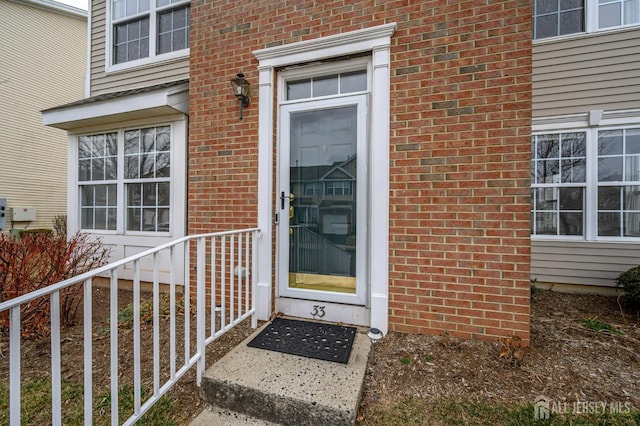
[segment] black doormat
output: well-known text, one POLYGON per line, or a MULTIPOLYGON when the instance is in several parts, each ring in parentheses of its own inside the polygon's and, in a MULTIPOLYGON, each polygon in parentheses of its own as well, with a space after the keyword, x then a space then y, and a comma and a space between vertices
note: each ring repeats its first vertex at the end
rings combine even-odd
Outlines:
POLYGON ((247 345, 251 347, 269 350, 311 358, 347 364, 349 359, 357 328, 280 318, 276 318, 247 345))

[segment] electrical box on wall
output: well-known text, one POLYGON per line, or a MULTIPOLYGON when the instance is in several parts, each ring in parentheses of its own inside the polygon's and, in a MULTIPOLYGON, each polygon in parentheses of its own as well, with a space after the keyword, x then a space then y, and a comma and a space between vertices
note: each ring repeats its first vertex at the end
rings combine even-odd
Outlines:
POLYGON ((6 228, 6 219, 7 213, 6 202, 6 198, 0 198, 0 229, 2 229, 6 228))
POLYGON ((31 207, 12 207, 12 222, 28 222, 36 220, 36 209, 31 207))

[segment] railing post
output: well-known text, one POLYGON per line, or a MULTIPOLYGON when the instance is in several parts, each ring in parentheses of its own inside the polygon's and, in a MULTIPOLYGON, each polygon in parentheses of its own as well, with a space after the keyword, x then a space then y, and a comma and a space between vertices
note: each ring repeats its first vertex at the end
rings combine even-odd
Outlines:
POLYGON ((229 324, 233 323, 235 319, 234 314, 234 303, 235 281, 234 277, 235 259, 235 234, 231 234, 230 236, 229 249, 230 247, 229 272, 229 324))
POLYGON ((199 238, 197 242, 197 268, 196 308, 197 328, 196 332, 197 340, 197 350, 199 354, 199 358, 197 364, 197 386, 201 386, 201 380, 205 367, 205 320, 206 316, 205 307, 205 278, 206 266, 205 262, 206 238, 199 238))
POLYGON ((93 386, 92 373, 93 375, 92 350, 92 280, 89 278, 83 282, 83 310, 84 322, 83 326, 84 352, 84 424, 88 425, 93 424, 93 386))
POLYGON ((10 331, 9 362, 10 376, 9 380, 10 386, 10 426, 20 426, 21 420, 21 373, 20 369, 21 365, 21 310, 19 305, 10 310, 10 331))
POLYGON ((211 258, 210 266, 211 270, 210 301, 210 334, 211 336, 215 335, 216 331, 216 317, 218 313, 217 309, 216 296, 216 289, 217 283, 216 270, 217 272, 216 264, 217 260, 216 257, 217 245, 216 243, 217 239, 214 235, 211 239, 211 253, 210 260, 211 258))
POLYGON ((191 332, 190 321, 191 314, 190 313, 190 270, 191 266, 190 257, 190 239, 184 242, 184 283, 183 287, 184 315, 184 358, 185 362, 190 359, 190 354, 191 350, 190 341, 191 332))
POLYGON ((169 261, 170 265, 170 275, 169 279, 170 293, 170 376, 171 380, 175 380, 176 370, 176 297, 175 267, 175 254, 174 247, 172 246, 169 253, 170 259, 169 261))
POLYGON ((110 281, 110 363, 111 383, 110 385, 112 398, 111 399, 111 426, 117 426, 119 423, 118 415, 119 411, 118 392, 118 339, 118 279, 117 270, 112 270, 110 281))
POLYGON ((158 254, 154 252, 153 257, 153 390, 153 395, 158 395, 160 386, 160 322, 159 315, 160 305, 159 301, 160 297, 159 276, 158 254))
POLYGON ((250 293, 249 274, 251 270, 250 263, 250 252, 251 232, 246 232, 245 237, 245 257, 244 259, 245 263, 243 271, 243 275, 245 287, 245 313, 251 309, 250 302, 250 293))
POLYGON ((257 315, 256 311, 257 289, 257 260, 259 231, 254 231, 252 238, 252 253, 251 278, 251 308, 253 309, 253 313, 251 317, 251 327, 255 329, 257 326, 257 315))
POLYGON ((51 346, 51 367, 52 415, 52 425, 62 425, 61 400, 61 376, 60 331, 60 291, 55 291, 50 296, 50 306, 51 346))
POLYGON ((234 268, 234 272, 236 272, 237 278, 237 318, 241 317, 243 312, 242 310, 243 290, 242 282, 243 271, 242 273, 243 250, 242 245, 243 241, 242 234, 238 234, 238 239, 237 248, 238 252, 236 265, 234 268))
POLYGON ((136 259, 133 263, 134 270, 133 291, 133 340, 134 370, 133 374, 134 384, 134 415, 140 415, 141 397, 141 352, 140 343, 141 345, 140 329, 141 325, 140 320, 140 261, 136 259))
POLYGON ((221 267, 220 276, 221 280, 220 289, 221 294, 220 299, 221 308, 220 312, 221 318, 220 326, 220 330, 224 330, 226 327, 226 236, 222 236, 221 241, 221 262, 220 260, 221 267))

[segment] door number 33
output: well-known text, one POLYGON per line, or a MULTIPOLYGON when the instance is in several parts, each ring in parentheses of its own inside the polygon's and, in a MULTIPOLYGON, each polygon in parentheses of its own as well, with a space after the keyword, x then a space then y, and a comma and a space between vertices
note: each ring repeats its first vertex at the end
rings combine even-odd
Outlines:
POLYGON ((310 313, 314 318, 315 319, 316 317, 321 318, 325 316, 325 306, 317 305, 313 305, 313 309, 310 313))

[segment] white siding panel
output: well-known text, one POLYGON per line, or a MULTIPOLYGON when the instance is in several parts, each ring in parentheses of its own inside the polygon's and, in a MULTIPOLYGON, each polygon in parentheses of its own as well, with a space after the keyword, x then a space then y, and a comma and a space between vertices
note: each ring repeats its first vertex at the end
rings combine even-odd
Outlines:
POLYGON ((93 23, 91 38, 92 42, 91 63, 91 96, 160 84, 189 78, 189 60, 186 58, 170 62, 165 62, 128 70, 110 73, 106 72, 106 30, 106 0, 94 0, 92 14, 93 23))
MULTIPOLYGON (((41 110, 82 99, 84 94, 84 78, 86 69, 87 19, 74 17, 27 5, 2 0, 0 4, 0 92, 0 186, 0 198, 6 198, 8 207, 31 207, 36 209, 36 221, 14 223, 16 228, 51 228, 53 216, 66 214, 66 181, 67 137, 64 131, 43 126, 41 110)), ((9 218, 7 227, 13 226, 9 218)))
POLYGON ((541 282, 546 282, 568 284, 577 284, 591 286, 616 287, 615 280, 619 274, 632 267, 640 265, 640 244, 599 242, 545 241, 532 240, 531 247, 531 277, 541 282))
POLYGON ((556 116, 583 113, 594 109, 609 110, 633 109, 640 107, 640 28, 637 27, 620 31, 606 32, 577 36, 566 39, 544 41, 533 43, 533 117, 556 116))

